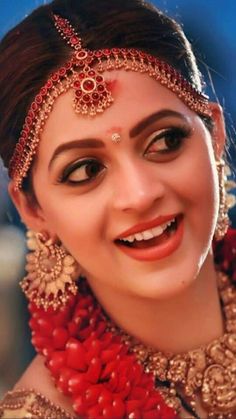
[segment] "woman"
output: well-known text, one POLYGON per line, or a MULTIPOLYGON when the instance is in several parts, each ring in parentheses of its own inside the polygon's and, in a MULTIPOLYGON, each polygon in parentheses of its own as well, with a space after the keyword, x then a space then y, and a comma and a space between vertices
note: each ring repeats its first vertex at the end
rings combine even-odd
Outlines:
POLYGON ((98 3, 93 0, 57 0, 35 11, 2 40, 0 57, 4 64, 1 68, 1 154, 10 175, 9 193, 29 231, 28 240, 27 274, 21 285, 30 302, 32 341, 38 354, 12 392, 8 393, 2 403, 2 417, 61 417, 116 418, 233 417, 236 411, 235 378, 236 345, 235 340, 234 234, 231 229, 223 242, 228 225, 223 156, 225 139, 224 121, 220 107, 208 101, 202 90, 201 78, 190 46, 178 24, 148 4, 138 0, 102 0, 98 3), (212 250, 212 241, 221 240, 215 247, 215 261, 212 250))

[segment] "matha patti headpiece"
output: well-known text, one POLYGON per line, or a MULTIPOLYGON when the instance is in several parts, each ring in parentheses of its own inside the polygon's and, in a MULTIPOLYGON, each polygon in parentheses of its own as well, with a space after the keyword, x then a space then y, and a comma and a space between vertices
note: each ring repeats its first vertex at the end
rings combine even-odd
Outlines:
POLYGON ((9 165, 9 175, 14 180, 15 189, 20 189, 24 178, 26 177, 39 143, 42 130, 57 98, 72 88, 74 92, 73 105, 76 113, 84 115, 93 116, 106 110, 112 103, 113 99, 109 85, 101 74, 109 70, 120 69, 147 74, 173 92, 192 110, 202 115, 210 116, 211 112, 208 103, 208 98, 194 87, 191 83, 184 79, 180 73, 167 63, 151 55, 136 49, 116 48, 96 50, 90 50, 83 48, 81 39, 67 20, 57 15, 52 15, 56 28, 62 37, 74 50, 72 56, 63 66, 53 73, 37 95, 31 105, 25 120, 22 131, 9 165))

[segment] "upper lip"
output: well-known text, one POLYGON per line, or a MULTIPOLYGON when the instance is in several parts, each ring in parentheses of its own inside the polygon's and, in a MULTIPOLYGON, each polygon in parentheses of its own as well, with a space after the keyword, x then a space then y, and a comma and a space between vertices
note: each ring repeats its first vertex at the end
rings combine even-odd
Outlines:
POLYGON ((137 224, 121 233, 116 239, 122 239, 130 235, 131 235, 142 232, 149 229, 156 227, 170 221, 180 215, 178 212, 178 214, 174 213, 176 214, 171 214, 167 215, 159 216, 153 220, 137 224))

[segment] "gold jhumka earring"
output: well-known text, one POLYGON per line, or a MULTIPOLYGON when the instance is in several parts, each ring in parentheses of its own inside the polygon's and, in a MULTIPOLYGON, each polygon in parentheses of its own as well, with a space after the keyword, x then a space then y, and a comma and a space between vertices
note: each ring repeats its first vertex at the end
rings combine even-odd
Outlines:
POLYGON ((222 240, 226 233, 230 224, 228 213, 229 209, 235 205, 236 201, 234 194, 229 193, 232 189, 236 187, 235 181, 230 180, 226 177, 231 175, 229 167, 224 163, 226 162, 222 159, 216 161, 216 165, 218 174, 219 184, 219 198, 220 200, 218 217, 215 232, 215 239, 218 241, 222 240))
POLYGON ((21 282, 21 287, 29 301, 35 303, 38 307, 42 307, 46 310, 50 307, 57 309, 60 305, 64 305, 73 293, 74 296, 78 291, 76 280, 79 275, 79 267, 73 256, 68 253, 62 244, 57 244, 45 234, 27 231, 27 246, 31 252, 26 257, 27 262, 26 267, 27 274, 21 282))

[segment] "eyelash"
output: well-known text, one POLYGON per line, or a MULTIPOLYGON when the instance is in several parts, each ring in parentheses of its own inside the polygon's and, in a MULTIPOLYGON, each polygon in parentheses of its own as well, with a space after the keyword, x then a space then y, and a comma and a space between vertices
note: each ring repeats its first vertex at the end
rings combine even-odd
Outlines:
MULTIPOLYGON (((178 127, 173 127, 161 130, 158 134, 154 133, 150 136, 152 139, 146 150, 144 154, 147 158, 148 155, 153 156, 166 156, 168 161, 168 156, 179 151, 181 148, 183 143, 186 139, 190 137, 191 133, 191 128, 186 126, 180 126, 178 127), (167 149, 161 149, 153 151, 149 151, 155 144, 160 146, 161 140, 167 145, 167 149), (173 144, 170 143, 173 142, 173 144)), ((85 158, 75 162, 70 166, 65 169, 62 174, 58 180, 59 183, 66 183, 77 186, 87 184, 93 180, 93 179, 98 177, 105 167, 104 165, 94 158, 85 158), (102 170, 99 170, 98 174, 94 175, 89 178, 78 181, 74 181, 69 179, 70 175, 75 171, 81 168, 91 168, 94 164, 103 168, 102 170)))
POLYGON ((181 148, 182 144, 186 139, 190 137, 191 133, 191 128, 186 126, 180 126, 176 127, 173 127, 161 130, 158 134, 155 133, 151 136, 152 140, 150 144, 148 145, 148 149, 145 153, 146 156, 150 151, 149 149, 154 145, 158 145, 160 150, 156 150, 150 153, 156 154, 154 153, 157 153, 163 155, 167 155, 173 152, 177 151, 181 148), (161 141, 162 139, 166 146, 166 149, 161 149, 160 147, 161 141))

